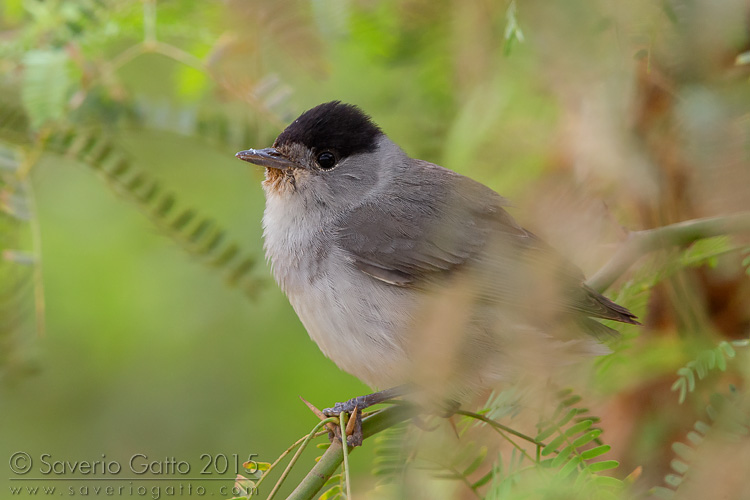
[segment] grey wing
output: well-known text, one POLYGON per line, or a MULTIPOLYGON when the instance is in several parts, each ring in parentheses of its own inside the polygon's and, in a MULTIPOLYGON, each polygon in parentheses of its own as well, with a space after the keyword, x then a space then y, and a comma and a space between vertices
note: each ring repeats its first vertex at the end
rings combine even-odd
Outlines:
POLYGON ((504 209, 505 200, 486 186, 442 168, 430 165, 429 175, 420 176, 425 182, 410 184, 408 180, 402 180, 393 196, 368 201, 346 214, 337 222, 335 230, 339 246, 345 250, 359 270, 377 279, 396 286, 417 287, 438 282, 457 270, 476 263, 477 296, 486 301, 504 303, 518 301, 518 273, 524 273, 524 268, 549 268, 561 285, 561 307, 590 316, 630 323, 637 323, 633 314, 583 284, 584 276, 579 270, 533 234, 520 227, 504 209))
POLYGON ((503 231, 521 238, 526 234, 501 207, 505 201, 490 189, 472 180, 432 165, 427 180, 418 184, 410 184, 408 180, 402 180, 395 195, 376 199, 364 203, 341 218, 336 227, 339 245, 349 254, 357 268, 373 277, 398 286, 414 286, 441 279, 482 251, 492 231, 503 231), (505 219, 505 225, 494 222, 505 219))

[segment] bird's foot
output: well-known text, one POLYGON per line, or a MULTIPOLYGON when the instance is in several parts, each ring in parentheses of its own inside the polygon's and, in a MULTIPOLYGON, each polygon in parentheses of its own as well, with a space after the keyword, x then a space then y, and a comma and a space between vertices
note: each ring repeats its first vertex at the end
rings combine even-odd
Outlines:
POLYGON ((322 409, 322 413, 327 416, 336 416, 343 412, 352 413, 356 407, 361 411, 369 407, 403 395, 407 390, 402 386, 392 388, 374 393, 353 398, 345 402, 337 403, 331 408, 322 409))
POLYGON ((335 403, 333 407, 323 409, 322 413, 327 416, 338 416, 341 412, 352 413, 355 408, 359 408, 364 406, 364 398, 367 396, 359 396, 344 402, 339 402, 335 403))
MULTIPOLYGON (((362 413, 356 406, 353 411, 349 416, 349 418, 346 422, 346 426, 343 430, 346 437, 346 442, 348 446, 353 447, 361 446, 363 441, 362 422, 362 413)), ((340 425, 335 428, 338 432, 337 438, 341 439, 342 426, 340 425)), ((342 413, 339 413, 340 422, 342 422, 341 417, 342 413)), ((349 412, 341 412, 345 414, 349 412)))
MULTIPOLYGON (((374 405, 402 395, 406 390, 402 387, 395 387, 393 388, 370 394, 353 398, 344 402, 336 403, 333 407, 324 409, 320 413, 322 414, 321 418, 339 416, 343 413, 349 414, 350 418, 347 423, 345 431, 347 438, 347 444, 352 447, 361 445, 363 437, 362 432, 362 410, 374 405)), ((334 428, 329 427, 329 439, 333 440, 335 438, 341 439, 341 427, 337 426, 334 428)))
MULTIPOLYGON (((351 412, 344 410, 340 410, 334 415, 328 415, 314 406, 303 398, 301 398, 311 411, 322 420, 326 420, 333 416, 339 416, 339 426, 332 422, 326 422, 325 425, 328 431, 329 439, 332 443, 334 439, 342 440, 342 423, 346 420, 346 426, 344 434, 347 436, 347 444, 352 447, 361 446, 363 440, 362 425, 362 413, 356 405, 351 412), (349 419, 340 417, 343 414, 348 414, 349 419)), ((338 408, 342 408, 341 403, 338 408)))

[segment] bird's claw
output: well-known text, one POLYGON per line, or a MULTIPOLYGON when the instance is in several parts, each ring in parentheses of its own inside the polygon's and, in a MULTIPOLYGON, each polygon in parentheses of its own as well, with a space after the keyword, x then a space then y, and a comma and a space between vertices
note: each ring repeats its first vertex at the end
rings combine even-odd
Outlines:
MULTIPOLYGON (((356 397, 344 402, 336 403, 333 407, 322 410, 318 410, 305 401, 308 406, 312 410, 323 420, 326 418, 340 416, 343 412, 352 416, 346 431, 348 446, 361 446, 363 437, 362 434, 362 410, 376 404, 401 396, 404 392, 404 386, 399 386, 363 396, 356 397)), ((335 426, 329 423, 328 428, 331 441, 335 438, 341 439, 341 433, 340 426, 335 426)))
MULTIPOLYGON (((350 415, 350 419, 346 423, 346 427, 343 429, 346 436, 346 441, 348 446, 353 447, 361 446, 363 441, 362 424, 362 412, 355 406, 353 411, 350 415)), ((342 426, 338 425, 331 429, 329 427, 329 440, 332 441, 335 439, 342 440, 342 426)), ((346 411, 342 411, 338 414, 340 418, 342 413, 350 413, 346 411)))
POLYGON ((404 391, 403 385, 374 393, 356 397, 345 402, 337 403, 332 407, 324 409, 323 412, 326 416, 336 416, 342 412, 352 413, 356 407, 362 410, 402 395, 404 391))
POLYGON ((355 405, 355 407, 346 426, 345 433, 347 437, 347 445, 352 447, 361 446, 363 441, 362 422, 362 413, 355 405))

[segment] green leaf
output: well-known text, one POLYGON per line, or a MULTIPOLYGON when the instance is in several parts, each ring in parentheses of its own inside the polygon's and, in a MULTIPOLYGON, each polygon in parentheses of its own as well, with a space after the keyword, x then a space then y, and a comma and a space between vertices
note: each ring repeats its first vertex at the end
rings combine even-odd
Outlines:
POLYGON ((593 481, 598 487, 603 488, 621 488, 625 485, 622 480, 613 477, 605 476, 594 476, 593 481))
POLYGON ((566 437, 570 437, 585 431, 593 425, 592 420, 584 420, 567 429, 564 434, 566 437))
POLYGON ((555 423, 550 424, 550 426, 539 432, 535 439, 538 441, 543 441, 550 436, 560 429, 566 424, 574 418, 577 414, 581 413, 581 409, 573 408, 568 411, 560 420, 555 423))
POLYGON ((688 464, 682 461, 675 459, 673 459, 670 463, 671 468, 678 473, 683 475, 687 472, 689 468, 688 464))
POLYGON ((493 471, 489 471, 488 473, 483 476, 478 480, 471 485, 471 488, 476 490, 477 489, 484 485, 488 482, 493 478, 493 471))
POLYGON ((588 468, 591 472, 598 472, 613 469, 619 466, 619 462, 615 460, 607 460, 605 461, 597 462, 589 465, 588 468))
POLYGON ((341 473, 339 473, 332 475, 323 485, 323 487, 332 486, 338 484, 340 484, 341 480, 341 473))
POLYGON ((546 456, 556 451, 560 444, 561 444, 565 441, 566 437, 564 434, 560 434, 546 446, 542 449, 541 454, 542 456, 546 456))
POLYGON ((702 421, 698 420, 694 425, 695 430, 699 432, 704 435, 705 435, 710 431, 711 427, 711 426, 702 421))
POLYGON ((736 353, 732 346, 729 342, 723 341, 719 344, 718 348, 723 351, 726 357, 729 358, 733 358, 736 354, 736 353))
POLYGON ((572 409, 568 411, 568 412, 564 417, 557 422, 557 428, 561 428, 565 425, 571 420, 579 413, 578 409, 572 409))
POLYGON ((602 445, 585 451, 581 453, 581 457, 585 460, 589 460, 601 455, 605 454, 611 450, 611 445, 602 445))
POLYGON ((652 495, 665 499, 670 499, 674 498, 675 491, 667 488, 661 487, 655 487, 650 490, 652 495))
POLYGON ((559 390, 556 395, 559 399, 565 398, 573 393, 573 392, 572 388, 567 388, 565 389, 559 390))
POLYGON ((582 463, 581 457, 577 456, 573 456, 560 470, 557 474, 561 477, 566 477, 582 463))
POLYGON ((543 441, 557 431, 557 427, 553 425, 542 431, 535 437, 536 441, 543 441))
POLYGON ((385 455, 378 455, 373 458, 372 462, 373 466, 381 467, 382 466, 389 466, 395 468, 403 467, 405 461, 401 458, 392 454, 387 454, 385 455))
POLYGON ((567 461, 571 454, 574 448, 570 445, 562 449, 556 457, 552 460, 551 467, 556 468, 561 466, 567 461))
POLYGON ((542 460, 536 463, 541 467, 544 468, 551 468, 554 459, 550 458, 548 459, 542 460))
POLYGON ((239 247, 235 244, 231 242, 213 261, 213 265, 220 267, 226 265, 229 261, 233 260, 235 256, 239 253, 239 247))
POLYGON ((470 465, 464 470, 463 475, 465 477, 467 477, 478 469, 486 457, 487 453, 487 447, 483 446, 480 450, 478 455, 470 465))
POLYGON ((672 449, 676 455, 686 461, 690 462, 695 453, 693 449, 689 446, 679 441, 672 444, 672 449))
POLYGON ((434 475, 431 476, 438 479, 453 480, 460 480, 464 477, 460 474, 455 472, 451 472, 445 471, 446 472, 432 474, 434 475))
POLYGON ((394 466, 389 465, 387 466, 377 467, 373 467, 372 472, 373 476, 386 476, 391 475, 403 469, 403 466, 398 466, 394 467, 394 466))
POLYGON ((703 379, 707 373, 707 367, 704 361, 704 352, 699 357, 699 358, 693 361, 689 362, 686 366, 691 369, 695 370, 697 374, 699 379, 703 379))
POLYGON ((235 285, 248 273, 252 270, 255 264, 255 259, 251 257, 247 257, 236 265, 230 273, 227 278, 230 284, 235 285))
POLYGON ((726 371, 726 367, 727 367, 726 363, 726 359, 724 356, 720 355, 716 357, 717 366, 721 372, 726 371))
POLYGON ((319 500, 332 500, 336 498, 341 495, 342 489, 340 485, 335 485, 328 490, 319 497, 319 500))
POLYGON ((569 407, 575 404, 576 404, 582 400, 582 397, 578 395, 574 395, 561 402, 561 404, 566 407, 569 407))
POLYGON ((196 215, 195 211, 191 209, 185 209, 178 215, 172 223, 172 227, 176 230, 180 230, 182 229, 193 220, 196 215))
POLYGON ((711 421, 716 422, 716 419, 717 421, 719 415, 717 410, 714 406, 710 405, 709 404, 706 408, 706 412, 711 420, 711 421))
POLYGON ((520 42, 524 42, 524 36, 517 19, 517 8, 516 1, 512 0, 508 6, 506 13, 506 24, 504 32, 504 37, 505 41, 504 46, 504 55, 508 56, 510 53, 516 41, 520 42))
POLYGON ((746 51, 737 55, 735 61, 735 65, 739 66, 742 65, 746 65, 750 64, 750 51, 746 51))
POLYGON ((673 25, 678 26, 680 23, 680 18, 676 12, 674 8, 670 3, 670 2, 666 0, 662 0, 661 5, 662 10, 673 25))
POLYGON ((693 392, 695 388, 695 379, 694 372, 690 369, 686 367, 678 369, 677 374, 685 378, 687 382, 687 387, 689 392, 693 392))
POLYGON ((591 442, 597 438, 602 433, 601 429, 595 429, 588 432, 578 438, 574 440, 573 445, 575 448, 579 448, 591 442))
POLYGON ((703 441, 703 437, 699 434, 693 431, 689 431, 687 435, 688 440, 692 442, 692 443, 696 445, 700 445, 703 441))
POLYGON ((156 215, 160 217, 164 217, 171 211, 175 204, 175 197, 171 194, 165 194, 161 199, 155 210, 156 215))
POLYGON ((671 387, 671 391, 675 391, 679 390, 679 394, 678 401, 680 405, 685 401, 687 392, 686 384, 686 380, 681 377, 675 381, 671 387))
POLYGON ((24 69, 21 92, 23 105, 30 119, 32 128, 37 129, 46 122, 50 120, 59 120, 63 118, 67 103, 67 96, 70 83, 68 68, 68 57, 65 51, 58 49, 51 50, 30 50, 24 55, 23 62, 24 69))
POLYGON ((677 487, 682 483, 683 479, 682 477, 674 474, 668 474, 664 479, 667 484, 674 487, 677 487))
POLYGON ((728 236, 723 235, 714 237, 702 239, 695 242, 683 253, 681 260, 684 266, 696 266, 704 264, 712 258, 727 251, 730 247, 730 240, 728 236))
POLYGON ((721 353, 716 351, 717 350, 708 350, 710 351, 706 351, 706 364, 709 369, 711 369, 715 368, 716 364, 716 359, 721 356, 721 353))

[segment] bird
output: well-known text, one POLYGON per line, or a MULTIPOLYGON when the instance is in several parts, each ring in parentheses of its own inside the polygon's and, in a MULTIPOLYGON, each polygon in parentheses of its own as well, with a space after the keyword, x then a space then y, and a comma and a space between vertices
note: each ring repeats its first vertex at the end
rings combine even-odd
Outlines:
POLYGON ((600 354, 599 342, 618 333, 596 319, 639 325, 636 315, 585 285, 583 272, 530 231, 520 226, 508 212, 509 202, 484 184, 432 163, 408 156, 360 107, 332 100, 305 111, 278 135, 271 148, 241 150, 235 157, 265 168, 263 187, 266 203, 262 222, 265 252, 274 277, 314 342, 336 365, 381 392, 359 397, 327 409, 327 415, 401 394, 402 388, 432 378, 448 399, 459 400, 537 363, 541 365, 564 350, 600 354))

